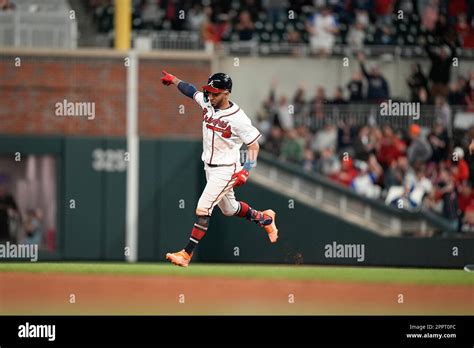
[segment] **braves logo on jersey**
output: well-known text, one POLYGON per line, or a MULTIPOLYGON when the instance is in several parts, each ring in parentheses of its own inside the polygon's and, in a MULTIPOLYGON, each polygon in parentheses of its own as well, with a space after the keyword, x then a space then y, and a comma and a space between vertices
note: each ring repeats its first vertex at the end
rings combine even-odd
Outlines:
POLYGON ((232 130, 230 125, 229 125, 227 121, 220 120, 219 118, 214 118, 211 116, 206 116, 206 115, 208 111, 207 109, 203 109, 203 122, 205 122, 207 128, 217 132, 221 133, 223 138, 230 138, 232 134, 232 130))

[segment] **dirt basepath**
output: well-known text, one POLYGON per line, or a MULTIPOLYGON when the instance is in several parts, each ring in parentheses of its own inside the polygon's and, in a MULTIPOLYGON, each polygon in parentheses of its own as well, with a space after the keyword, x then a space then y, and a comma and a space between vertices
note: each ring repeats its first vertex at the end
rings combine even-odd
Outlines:
POLYGON ((319 315, 348 314, 474 314, 474 292, 472 286, 443 286, 359 283, 324 281, 298 281, 219 278, 198 278, 184 277, 64 274, 12 273, 0 273, 0 314, 147 314, 158 315, 181 314, 220 314, 224 315, 283 314, 319 315))

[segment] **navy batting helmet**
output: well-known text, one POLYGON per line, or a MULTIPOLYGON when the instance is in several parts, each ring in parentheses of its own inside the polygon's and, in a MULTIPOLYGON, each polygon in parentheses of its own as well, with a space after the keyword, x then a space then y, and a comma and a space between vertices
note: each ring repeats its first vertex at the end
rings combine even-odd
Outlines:
POLYGON ((202 85, 203 90, 213 93, 218 93, 226 91, 232 92, 232 80, 228 74, 222 73, 216 73, 209 77, 207 85, 203 86, 202 85))

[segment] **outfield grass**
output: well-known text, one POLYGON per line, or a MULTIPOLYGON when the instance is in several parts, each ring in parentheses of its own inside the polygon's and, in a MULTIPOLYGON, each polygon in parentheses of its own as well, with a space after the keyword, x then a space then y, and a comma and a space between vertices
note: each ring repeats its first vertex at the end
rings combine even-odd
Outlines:
POLYGON ((179 268, 166 263, 157 263, 153 264, 145 263, 130 264, 126 263, 70 263, 66 262, 56 263, 0 263, 0 272, 26 272, 43 273, 52 272, 94 274, 139 275, 174 276, 207 277, 226 277, 264 279, 309 280, 320 280, 358 282, 413 284, 440 285, 474 285, 474 274, 460 270, 422 269, 390 268, 360 267, 314 266, 268 265, 216 264, 195 264, 187 268, 179 268))

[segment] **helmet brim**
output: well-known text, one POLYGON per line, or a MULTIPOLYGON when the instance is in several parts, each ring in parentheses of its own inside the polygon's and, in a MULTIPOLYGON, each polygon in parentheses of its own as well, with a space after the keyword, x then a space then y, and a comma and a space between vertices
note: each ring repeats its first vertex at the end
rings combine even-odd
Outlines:
POLYGON ((228 90, 223 89, 219 89, 211 86, 209 85, 204 85, 206 86, 202 86, 202 89, 209 92, 214 93, 221 93, 226 91, 228 90))

